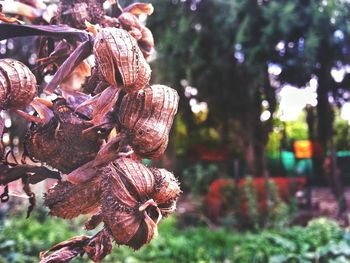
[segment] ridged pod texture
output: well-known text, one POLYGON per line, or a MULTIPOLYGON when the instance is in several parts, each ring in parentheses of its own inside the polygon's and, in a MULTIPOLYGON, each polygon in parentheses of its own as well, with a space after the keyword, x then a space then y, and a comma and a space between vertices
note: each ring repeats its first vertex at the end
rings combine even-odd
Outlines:
MULTIPOLYGON (((136 249, 149 242, 157 233, 157 225, 162 216, 162 208, 167 215, 168 208, 168 204, 175 208, 172 202, 176 200, 177 196, 172 200, 166 198, 171 196, 166 193, 167 197, 160 197, 161 194, 157 194, 157 189, 163 185, 166 189, 170 184, 156 181, 160 178, 155 176, 151 170, 139 162, 126 158, 122 158, 115 161, 103 169, 101 208, 104 224, 111 233, 117 244, 124 244, 136 249)), ((178 192, 181 190, 173 190, 178 192)))
POLYGON ((152 85, 136 92, 125 95, 121 103, 119 114, 119 120, 121 124, 127 131, 127 133, 130 138, 130 143, 136 153, 142 157, 157 158, 163 154, 167 146, 169 133, 177 110, 179 98, 177 92, 173 89, 164 85, 152 85))
POLYGON ((48 191, 45 195, 45 199, 44 203, 50 210, 50 214, 62 218, 67 219, 71 219, 81 214, 86 214, 94 212, 98 208, 100 204, 101 186, 101 177, 97 176, 90 180, 80 184, 76 185, 72 184, 68 182, 59 182, 51 188, 48 191))
POLYGON ((123 86, 122 88, 127 92, 136 91, 146 86, 151 78, 151 71, 150 67, 144 58, 141 51, 138 46, 136 41, 126 30, 115 28, 103 28, 98 34, 94 46, 94 52, 97 65, 101 74, 110 85, 116 85, 118 84, 123 86))
POLYGON ((12 59, 0 59, 0 109, 19 109, 29 105, 37 93, 37 89, 35 76, 33 74, 26 65, 16 60, 12 59))

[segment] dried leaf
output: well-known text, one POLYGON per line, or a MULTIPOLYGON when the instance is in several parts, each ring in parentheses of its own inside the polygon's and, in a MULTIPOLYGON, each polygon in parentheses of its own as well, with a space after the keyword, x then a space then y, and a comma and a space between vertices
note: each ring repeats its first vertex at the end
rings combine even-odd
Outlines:
POLYGON ((90 40, 89 40, 80 44, 70 56, 65 61, 55 74, 53 78, 47 86, 44 91, 47 93, 52 93, 58 85, 62 83, 66 77, 70 75, 73 71, 76 68, 91 54, 92 50, 92 45, 90 40))
POLYGON ((92 238, 90 240, 86 246, 85 245, 84 250, 90 259, 91 259, 95 262, 99 262, 107 255, 111 253, 112 247, 112 242, 110 237, 106 229, 102 229, 101 231, 92 238))
MULTIPOLYGON (((2 7, 3 5, 3 13, 13 14, 26 17, 30 19, 34 19, 39 17, 41 16, 43 12, 41 9, 32 7, 32 6, 26 4, 19 1, 10 1, 12 2, 4 1, 6 2, 1 1, 3 2, 2 7)), ((42 5, 43 9, 47 7, 42 5)))
POLYGON ((78 236, 69 239, 53 246, 48 250, 40 253, 40 259, 41 259, 40 263, 59 263, 68 262, 75 257, 84 252, 83 248, 85 245, 90 239, 90 237, 86 236, 78 236), (51 252, 54 252, 49 255, 47 255, 51 252))
POLYGON ((123 9, 123 12, 127 12, 131 13, 135 15, 145 14, 150 15, 153 13, 154 9, 153 5, 149 3, 143 3, 137 2, 130 5, 123 9))
POLYGON ((85 251, 81 248, 80 247, 76 248, 66 247, 60 248, 62 249, 57 250, 48 256, 41 259, 39 263, 65 263, 70 261, 74 258, 81 254, 81 253, 85 251))
POLYGON ((79 167, 68 174, 62 176, 63 179, 68 181, 73 184, 77 184, 82 183, 88 181, 99 174, 100 172, 95 168, 93 164, 94 161, 90 161, 79 167))
POLYGON ((68 42, 73 44, 77 41, 83 42, 89 40, 89 35, 86 31, 80 30, 66 26, 48 25, 27 25, 5 24, 0 24, 0 40, 17 37, 29 36, 33 36, 38 35, 51 37, 57 39, 66 39, 68 42))
POLYGON ((56 179, 60 179, 60 173, 55 171, 49 170, 48 168, 40 166, 36 166, 24 164, 20 164, 13 167, 10 167, 5 165, 1 167, 0 172, 0 185, 5 185, 9 183, 17 180, 20 179, 25 176, 28 176, 28 183, 31 184, 35 184, 44 180, 48 178, 56 179))

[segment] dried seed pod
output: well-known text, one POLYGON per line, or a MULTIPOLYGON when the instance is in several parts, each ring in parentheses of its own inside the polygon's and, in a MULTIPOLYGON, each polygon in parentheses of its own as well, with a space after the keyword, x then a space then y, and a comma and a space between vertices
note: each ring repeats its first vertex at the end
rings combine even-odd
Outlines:
POLYGON ((98 208, 100 204, 101 188, 101 177, 96 176, 89 180, 81 184, 75 185, 67 181, 59 182, 51 188, 48 191, 45 195, 45 199, 44 203, 50 210, 50 214, 58 217, 66 219, 70 219, 80 215, 81 214, 86 214, 94 212, 98 208))
POLYGON ((89 125, 85 123, 85 119, 81 116, 73 112, 71 108, 67 106, 65 100, 61 99, 54 102, 53 109, 51 110, 47 108, 53 116, 49 122, 44 124, 34 125, 28 130, 25 140, 25 148, 28 156, 47 163, 49 165, 65 173, 69 173, 70 172, 91 160, 94 159, 103 142, 103 134, 98 134, 93 131, 82 134, 83 130, 87 129, 89 125))
POLYGON ((179 97, 175 90, 163 85, 153 85, 139 91, 125 95, 120 105, 119 120, 122 126, 127 130, 126 132, 130 139, 130 143, 136 153, 144 157, 156 158, 163 154, 168 142, 168 137, 177 109, 179 97))
POLYGON ((82 2, 80 3, 74 3, 67 5, 63 5, 62 3, 59 7, 59 17, 60 23, 68 25, 76 28, 83 29, 85 26, 85 21, 89 21, 90 19, 88 7, 87 3, 82 2))
POLYGON ((10 59, 0 59, 0 109, 17 109, 22 108, 28 105, 33 99, 37 93, 36 81, 35 77, 28 67, 22 63, 16 60, 10 59))
POLYGON ((164 169, 157 169, 153 168, 155 169, 150 169, 155 177, 156 183, 156 190, 153 196, 154 200, 156 200, 160 204, 159 207, 161 211, 163 216, 165 216, 174 211, 176 207, 176 201, 179 196, 181 192, 179 187, 179 183, 172 173, 164 169))
POLYGON ((85 21, 87 21, 95 24, 101 21, 105 13, 103 7, 103 1, 97 0, 73 0, 75 1, 69 0, 64 0, 60 2, 58 15, 60 23, 68 25, 75 28, 84 29, 85 27, 85 21))
MULTIPOLYGON (((139 162, 126 158, 121 158, 102 169, 103 173, 101 203, 102 203, 101 210, 105 225, 110 231, 113 237, 118 244, 124 244, 136 249, 149 242, 157 233, 157 225, 162 216, 162 212, 166 214, 171 210, 169 206, 174 207, 177 195, 168 193, 177 193, 181 190, 177 189, 168 190, 168 187, 173 187, 173 183, 164 182, 164 180, 169 180, 167 176, 154 175, 155 170, 150 170, 139 162), (156 191, 161 189, 166 192, 165 197, 156 191)), ((164 175, 165 171, 159 171, 157 172, 164 175)))
POLYGON ((136 16, 131 13, 127 12, 123 12, 118 18, 119 21, 123 29, 127 30, 137 41, 140 48, 146 60, 153 52, 154 50, 154 40, 152 32, 146 27, 142 24, 136 16))
POLYGON ((112 85, 123 85, 123 89, 129 92, 141 89, 149 82, 151 75, 151 70, 148 64, 145 60, 140 49, 139 48, 135 39, 124 30, 116 28, 103 28, 97 35, 94 46, 94 52, 96 59, 96 63, 102 75, 107 82, 112 85))

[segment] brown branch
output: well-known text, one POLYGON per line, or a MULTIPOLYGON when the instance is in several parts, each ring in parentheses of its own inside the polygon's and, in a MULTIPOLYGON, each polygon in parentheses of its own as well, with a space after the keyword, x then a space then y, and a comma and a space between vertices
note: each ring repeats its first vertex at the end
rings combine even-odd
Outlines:
POLYGON ((6 185, 11 182, 15 181, 22 178, 26 176, 28 177, 28 184, 35 184, 49 178, 60 180, 61 178, 60 173, 56 171, 53 171, 45 167, 41 166, 36 166, 24 164, 22 165, 17 165, 13 167, 9 167, 9 166, 4 164, 0 164, 0 185, 6 185))

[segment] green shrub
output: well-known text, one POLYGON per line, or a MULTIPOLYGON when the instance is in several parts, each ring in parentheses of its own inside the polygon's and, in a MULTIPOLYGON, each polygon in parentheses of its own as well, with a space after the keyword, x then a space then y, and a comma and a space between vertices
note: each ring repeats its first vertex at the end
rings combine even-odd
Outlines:
MULTIPOLYGON (((191 227, 181 230, 176 228, 176 217, 171 217, 164 220, 159 227, 159 235, 151 243, 136 252, 124 246, 115 246, 112 252, 103 262, 110 263, 122 262, 127 263, 152 262, 160 263, 181 262, 227 262, 238 263, 253 262, 260 263, 326 262, 350 262, 350 233, 342 228, 334 221, 323 218, 313 220, 305 227, 296 226, 289 228, 264 230, 256 233, 248 232, 239 232, 221 228, 214 231, 204 227, 191 227)), ((12 218, 6 221, 4 228, 0 232, 0 263, 25 262, 38 262, 38 255, 40 251, 48 249, 52 245, 74 236, 83 234, 81 228, 82 224, 79 220, 69 221, 49 217, 43 218, 36 213, 30 219, 24 219, 24 217, 12 218)), ((85 256, 72 262, 90 262, 85 256)))

